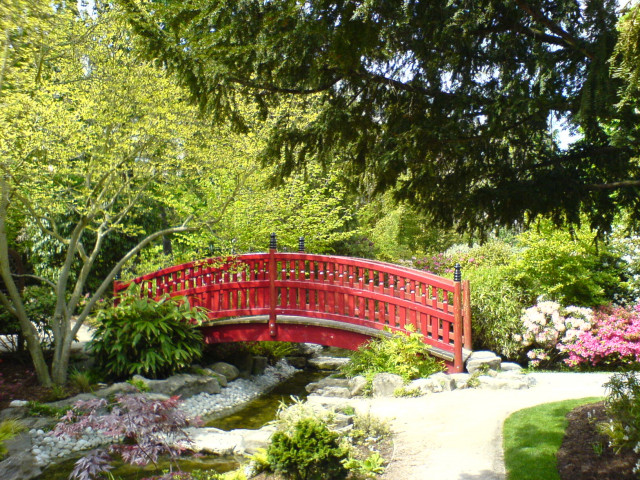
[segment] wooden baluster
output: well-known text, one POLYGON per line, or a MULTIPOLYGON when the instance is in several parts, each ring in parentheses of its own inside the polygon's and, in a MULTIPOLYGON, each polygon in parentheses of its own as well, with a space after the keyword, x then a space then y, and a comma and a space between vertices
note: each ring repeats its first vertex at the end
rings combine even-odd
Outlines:
MULTIPOLYGON (((386 314, 386 303, 383 299, 378 302, 378 320, 380 324, 384 325, 388 325, 386 314)), ((384 272, 378 272, 378 283, 379 291, 382 295, 386 295, 385 286, 384 272)))
POLYGON ((318 266, 319 270, 318 275, 318 280, 321 285, 321 289, 318 292, 318 311, 323 313, 327 311, 327 300, 326 290, 324 290, 324 286, 326 282, 326 277, 325 273, 326 269, 326 262, 318 262, 318 266))
POLYGON ((345 284, 345 270, 343 264, 338 264, 338 283, 341 288, 337 296, 337 306, 339 315, 346 315, 345 308, 345 295, 342 290, 345 284))
MULTIPOLYGON (((399 324, 399 328, 405 330, 406 320, 406 315, 407 311, 406 307, 399 307, 399 319, 398 317, 399 324)), ((405 279, 401 278, 398 283, 399 291, 399 295, 403 300, 407 300, 406 283, 405 279)))
MULTIPOLYGON (((368 310, 367 314, 370 321, 374 323, 376 322, 376 318, 375 301, 370 297, 368 304, 368 310)), ((369 291, 372 292, 374 291, 374 275, 373 271, 369 268, 369 282, 368 280, 369 291)))
MULTIPOLYGON (((416 331, 418 331, 417 318, 417 310, 414 306, 409 312, 409 321, 416 331)), ((410 280, 410 299, 413 304, 417 304, 416 295, 416 283, 414 280, 410 280)))
POLYGON ((353 291, 354 289, 354 268, 351 264, 348 267, 348 284, 350 291, 348 295, 348 314, 351 318, 356 317, 355 299, 353 291))
MULTIPOLYGON (((335 304, 336 294, 333 289, 327 293, 328 309, 329 313, 334 314, 335 312, 335 304)), ((328 268, 328 272, 327 277, 328 283, 333 286, 335 278, 334 271, 334 265, 331 261, 327 263, 328 268)))
MULTIPOLYGON (((366 318, 366 303, 364 295, 360 294, 358 297, 358 316, 361 320, 366 318)), ((358 289, 363 293, 365 289, 364 284, 364 277, 365 273, 361 266, 358 270, 358 289)))
MULTIPOLYGON (((297 289, 290 285, 289 290, 289 308, 296 309, 297 307, 297 289)), ((288 277, 289 281, 295 281, 296 277, 295 263, 292 259, 289 263, 289 273, 288 277)))
MULTIPOLYGON (((397 326, 396 325, 396 305, 394 300, 389 300, 388 307, 389 314, 388 315, 388 324, 393 327, 397 326)), ((388 296, 396 298, 395 279, 394 275, 389 275, 388 278, 389 287, 388 288, 388 296)))

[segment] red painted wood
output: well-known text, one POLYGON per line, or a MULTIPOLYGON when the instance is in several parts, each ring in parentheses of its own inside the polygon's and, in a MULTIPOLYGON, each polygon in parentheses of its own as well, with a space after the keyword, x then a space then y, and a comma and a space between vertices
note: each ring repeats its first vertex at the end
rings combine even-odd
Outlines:
MULTIPOLYGON (((286 328, 276 320, 280 314, 334 320, 347 324, 360 325, 378 329, 405 330, 408 324, 424 336, 427 343, 451 352, 464 342, 466 346, 471 340, 468 286, 423 272, 369 260, 301 253, 280 253, 272 250, 265 254, 251 254, 234 257, 214 258, 172 267, 148 274, 133 280, 140 287, 139 294, 158 297, 165 294, 187 296, 192 304, 206 307, 211 320, 240 316, 269 315, 269 326, 261 325, 267 333, 259 333, 269 339, 280 339, 279 328, 286 328)), ((257 334, 239 328, 233 338, 249 340, 257 334)), ((113 286, 116 297, 130 284, 116 281, 113 286)), ((320 339, 325 339, 327 332, 317 331, 320 339)))

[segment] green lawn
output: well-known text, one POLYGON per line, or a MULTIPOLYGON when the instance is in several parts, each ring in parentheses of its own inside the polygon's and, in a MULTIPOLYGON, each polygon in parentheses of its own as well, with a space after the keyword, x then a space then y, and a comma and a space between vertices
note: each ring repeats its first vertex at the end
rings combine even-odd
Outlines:
POLYGON ((557 472, 556 453, 561 445, 567 425, 566 414, 576 407, 585 404, 598 402, 602 398, 594 397, 574 399, 540 405, 515 412, 505 420, 503 432, 503 439, 505 463, 507 472, 507 480, 560 480, 557 472))

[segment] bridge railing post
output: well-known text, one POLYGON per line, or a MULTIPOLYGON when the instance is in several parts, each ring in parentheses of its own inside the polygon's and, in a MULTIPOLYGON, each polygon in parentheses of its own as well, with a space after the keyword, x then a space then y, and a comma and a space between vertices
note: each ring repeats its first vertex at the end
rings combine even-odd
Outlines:
POLYGON ((270 238, 269 255, 268 263, 269 267, 269 323, 269 333, 271 337, 276 337, 277 333, 277 327, 276 322, 277 318, 276 313, 276 309, 277 299, 275 283, 276 277, 276 265, 275 254, 277 251, 277 238, 275 233, 272 233, 270 238))
POLYGON ((471 306, 470 281, 468 280, 462 281, 463 309, 463 324, 464 346, 465 349, 472 350, 472 329, 471 306))
POLYGON ((460 373, 464 370, 462 350, 463 346, 463 328, 462 295, 461 270, 460 265, 456 263, 454 271, 454 299, 453 297, 454 315, 454 370, 456 373, 460 373))

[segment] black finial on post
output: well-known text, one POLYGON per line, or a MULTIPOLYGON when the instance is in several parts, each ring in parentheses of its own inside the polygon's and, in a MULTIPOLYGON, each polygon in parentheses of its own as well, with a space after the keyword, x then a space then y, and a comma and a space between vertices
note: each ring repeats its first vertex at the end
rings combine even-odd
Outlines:
POLYGON ((273 250, 277 250, 277 238, 276 233, 271 233, 270 239, 270 243, 269 248, 273 250))
POLYGON ((456 282, 460 282, 461 280, 461 267, 459 263, 456 263, 454 267, 454 281, 456 282))
POLYGON ((306 237, 302 236, 300 238, 299 236, 298 252, 301 253, 305 253, 305 238, 306 237))

